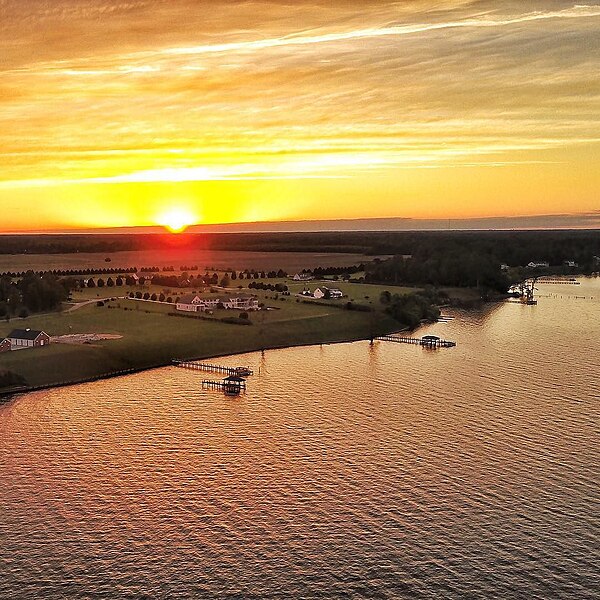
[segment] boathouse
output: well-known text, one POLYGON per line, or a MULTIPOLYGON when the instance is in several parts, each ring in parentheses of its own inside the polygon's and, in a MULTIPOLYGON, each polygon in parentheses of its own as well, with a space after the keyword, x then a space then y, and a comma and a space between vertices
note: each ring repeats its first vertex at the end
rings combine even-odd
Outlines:
POLYGON ((34 330, 27 328, 29 329, 16 329, 11 332, 7 339, 9 340, 12 348, 37 347, 45 346, 50 344, 50 336, 42 330, 34 330))

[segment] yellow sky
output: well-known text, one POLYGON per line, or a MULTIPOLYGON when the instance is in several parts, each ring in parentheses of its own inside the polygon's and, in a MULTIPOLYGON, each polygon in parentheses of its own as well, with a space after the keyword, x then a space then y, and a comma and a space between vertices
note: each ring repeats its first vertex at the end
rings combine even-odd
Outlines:
POLYGON ((600 211, 600 2, 484 0, 389 0, 231 1, 215 0, 0 0, 0 231, 133 226, 184 220, 205 223, 249 221, 389 217, 438 218, 587 213, 600 211))

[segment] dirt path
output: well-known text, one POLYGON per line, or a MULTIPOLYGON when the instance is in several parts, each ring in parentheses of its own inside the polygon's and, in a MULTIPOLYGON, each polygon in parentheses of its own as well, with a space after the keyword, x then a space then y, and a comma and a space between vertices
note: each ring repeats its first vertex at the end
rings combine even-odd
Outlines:
POLYGON ((66 313, 72 312, 81 308, 85 306, 99 302, 104 302, 108 301, 112 298, 120 299, 118 300, 126 299, 126 296, 119 297, 113 296, 105 298, 97 298, 76 303, 71 307, 63 311, 66 313))

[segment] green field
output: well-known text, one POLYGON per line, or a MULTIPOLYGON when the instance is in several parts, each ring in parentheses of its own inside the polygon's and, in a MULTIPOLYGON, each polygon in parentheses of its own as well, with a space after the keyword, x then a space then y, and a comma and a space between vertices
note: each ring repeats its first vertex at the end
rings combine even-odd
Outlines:
POLYGON ((283 301, 270 298, 271 293, 259 294, 267 305, 279 308, 250 314, 254 325, 248 326, 222 323, 215 319, 225 316, 237 316, 237 311, 215 311, 212 321, 172 316, 166 314, 173 309, 167 305, 119 299, 100 308, 94 303, 74 311, 32 317, 0 323, 0 336, 5 336, 15 327, 26 327, 43 330, 52 335, 83 333, 116 334, 124 337, 120 339, 76 346, 56 344, 43 348, 15 351, 0 355, 0 369, 12 371, 24 377, 29 385, 42 385, 96 377, 119 370, 144 368, 166 364, 175 358, 204 358, 268 348, 369 338, 374 333, 381 333, 398 329, 398 324, 380 311, 369 313, 350 311, 339 308, 304 304, 289 296, 283 301))
MULTIPOLYGON (((251 326, 223 323, 220 318, 240 316, 238 311, 217 310, 203 319, 168 315, 176 311, 174 305, 128 299, 129 293, 139 291, 175 297, 192 292, 210 296, 211 291, 200 288, 166 289, 162 286, 85 288, 72 293, 73 309, 51 314, 34 316, 0 323, 0 339, 13 329, 26 327, 43 330, 52 336, 82 333, 120 335, 120 339, 77 345, 56 344, 43 348, 10 352, 0 355, 0 370, 10 370, 25 378, 28 384, 33 386, 93 378, 117 371, 164 365, 176 358, 201 358, 277 347, 362 339, 399 329, 399 324, 384 313, 384 307, 379 300, 382 292, 387 290, 394 294, 415 293, 419 288, 400 287, 330 281, 295 282, 290 279, 265 279, 263 283, 288 285, 290 295, 264 290, 248 290, 249 280, 235 280, 231 288, 213 292, 224 295, 242 290, 255 294, 266 310, 250 314, 251 326), (341 290, 345 294, 343 299, 314 301, 297 295, 306 287, 312 291, 323 285, 341 290), (344 308, 348 302, 370 307, 372 312, 351 311, 344 308), (94 301, 111 298, 99 307, 94 301)), ((461 299, 471 299, 476 291, 447 289, 451 296, 461 299)))

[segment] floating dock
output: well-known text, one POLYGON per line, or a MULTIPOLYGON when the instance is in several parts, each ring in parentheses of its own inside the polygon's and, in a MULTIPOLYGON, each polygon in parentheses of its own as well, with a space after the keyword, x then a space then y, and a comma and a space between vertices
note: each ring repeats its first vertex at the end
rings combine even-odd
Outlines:
POLYGON ((444 340, 436 336, 425 336, 421 338, 415 338, 406 336, 394 335, 387 335, 383 336, 375 337, 376 340, 410 344, 423 346, 429 348, 450 348, 456 346, 456 342, 444 340))
POLYGON ((178 367, 197 371, 221 373, 230 376, 238 376, 245 377, 253 375, 253 371, 246 367, 226 367, 218 365, 190 361, 174 360, 173 364, 178 367))

